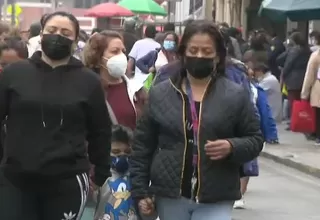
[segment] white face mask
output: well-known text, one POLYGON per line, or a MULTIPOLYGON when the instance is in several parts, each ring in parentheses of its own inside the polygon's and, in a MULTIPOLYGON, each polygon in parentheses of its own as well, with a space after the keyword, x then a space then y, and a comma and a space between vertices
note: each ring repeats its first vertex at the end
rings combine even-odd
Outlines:
POLYGON ((124 76, 126 72, 128 62, 125 54, 121 53, 121 54, 114 56, 108 59, 106 63, 106 67, 110 75, 111 76, 115 78, 120 78, 124 76))

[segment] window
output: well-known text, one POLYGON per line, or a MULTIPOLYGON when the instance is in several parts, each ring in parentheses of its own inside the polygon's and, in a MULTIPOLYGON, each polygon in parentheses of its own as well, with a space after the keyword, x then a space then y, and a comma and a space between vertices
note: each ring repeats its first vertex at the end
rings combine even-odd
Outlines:
POLYGON ((201 8, 203 4, 203 0, 190 0, 190 5, 189 12, 190 16, 192 14, 200 8, 201 8))
MULTIPOLYGON (((87 9, 92 7, 92 5, 93 1, 91 0, 84 0, 84 8, 86 8, 87 9)), ((78 0, 74 0, 76 1, 78 0)))
POLYGON ((77 8, 86 8, 84 9, 90 8, 93 6, 91 5, 95 3, 95 1, 93 0, 74 0, 74 7, 77 8))
POLYGON ((85 0, 76 0, 74 4, 75 4, 74 7, 77 8, 83 8, 83 4, 84 6, 83 1, 85 0))

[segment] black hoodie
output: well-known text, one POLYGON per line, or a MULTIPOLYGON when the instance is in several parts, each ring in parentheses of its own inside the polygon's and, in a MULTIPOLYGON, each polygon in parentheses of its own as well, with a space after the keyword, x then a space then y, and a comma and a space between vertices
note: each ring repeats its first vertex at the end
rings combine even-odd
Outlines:
POLYGON ((98 75, 83 66, 81 62, 72 57, 67 65, 60 66, 53 68, 41 60, 41 51, 34 54, 30 59, 11 64, 4 69, 0 81, 0 116, 2 121, 8 116, 6 123, 7 127, 7 132, 4 143, 3 171, 8 178, 17 179, 29 179, 33 177, 37 179, 54 179, 65 178, 89 171, 89 165, 88 154, 91 163, 95 165, 95 184, 101 186, 109 175, 110 166, 109 162, 111 131, 111 123, 105 103, 104 95, 98 75))

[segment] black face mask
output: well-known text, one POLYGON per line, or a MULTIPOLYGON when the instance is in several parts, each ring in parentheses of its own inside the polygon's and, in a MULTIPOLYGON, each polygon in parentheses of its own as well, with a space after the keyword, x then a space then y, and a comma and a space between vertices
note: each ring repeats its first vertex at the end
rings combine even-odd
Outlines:
POLYGON ((215 67, 214 66, 214 59, 212 58, 203 58, 193 57, 187 56, 185 59, 185 67, 190 75, 194 77, 194 78, 201 79, 207 77, 211 74, 213 73, 215 67))
POLYGON ((61 60, 68 57, 69 56, 71 56, 71 52, 73 41, 68 38, 62 36, 58 34, 44 34, 42 38, 41 44, 42 50, 47 57, 53 60, 61 60))

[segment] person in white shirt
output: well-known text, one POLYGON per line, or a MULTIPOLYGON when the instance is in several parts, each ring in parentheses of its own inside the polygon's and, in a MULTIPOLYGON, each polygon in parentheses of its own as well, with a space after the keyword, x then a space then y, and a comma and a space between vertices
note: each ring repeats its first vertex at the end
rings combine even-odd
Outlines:
POLYGON ((40 33, 43 26, 43 22, 48 15, 47 13, 45 14, 43 14, 40 20, 40 22, 38 22, 31 24, 29 31, 29 37, 28 46, 27 44, 29 56, 30 57, 37 51, 41 51, 41 40, 40 33))
POLYGON ((140 69, 139 68, 135 66, 135 61, 136 61, 147 54, 151 51, 161 47, 161 45, 157 42, 154 39, 157 33, 156 29, 154 25, 148 25, 145 30, 145 38, 137 41, 133 46, 133 47, 129 54, 129 59, 127 71, 127 75, 129 78, 133 78, 135 80, 140 83, 144 83, 148 76, 148 74, 142 73, 140 69), (134 70, 134 75, 133 73, 134 70))
POLYGON ((265 64, 258 62, 254 64, 254 71, 255 77, 260 87, 264 89, 266 92, 268 100, 268 103, 272 112, 272 116, 275 121, 279 123, 282 121, 282 112, 283 114, 282 105, 282 96, 280 84, 276 77, 269 71, 268 70, 265 64))
POLYGON ((35 23, 31 24, 29 31, 29 37, 28 46, 27 44, 28 49, 29 57, 31 57, 35 51, 41 50, 40 39, 41 24, 37 22, 38 23, 35 23))

